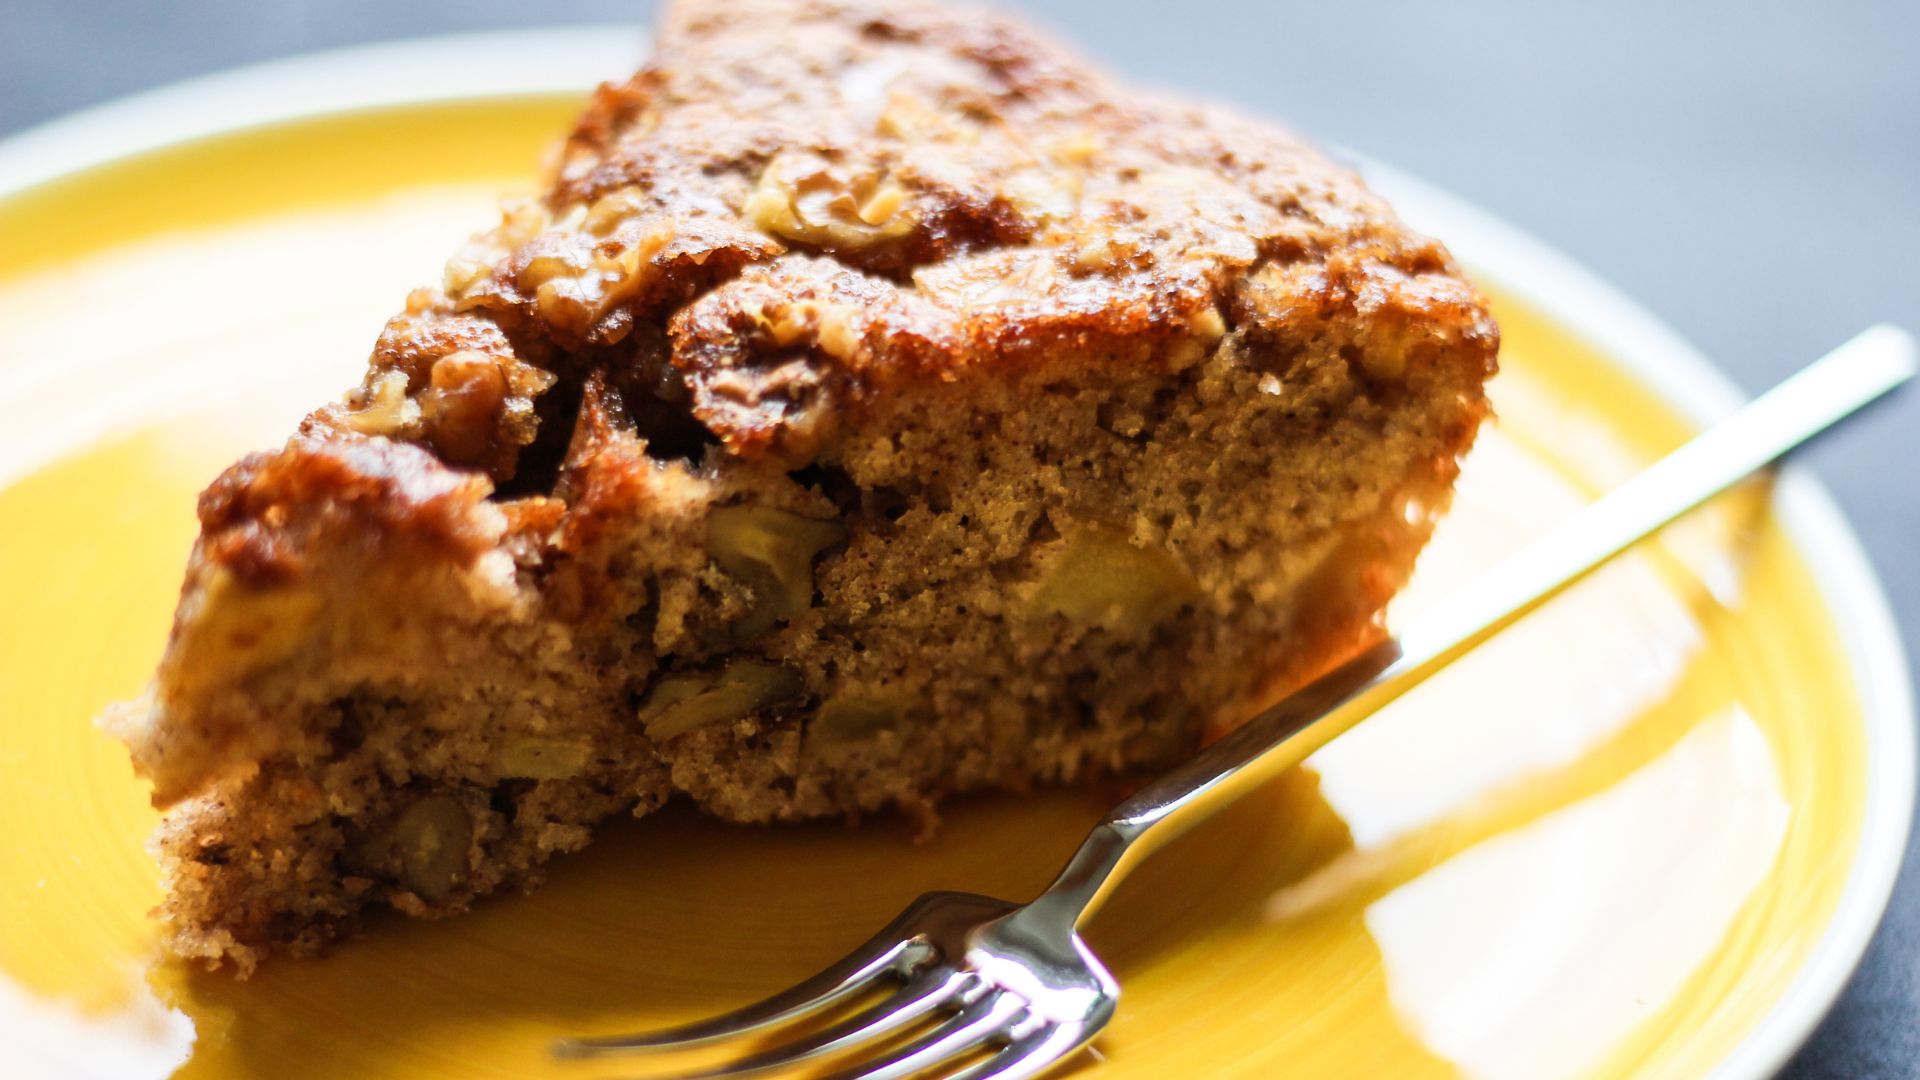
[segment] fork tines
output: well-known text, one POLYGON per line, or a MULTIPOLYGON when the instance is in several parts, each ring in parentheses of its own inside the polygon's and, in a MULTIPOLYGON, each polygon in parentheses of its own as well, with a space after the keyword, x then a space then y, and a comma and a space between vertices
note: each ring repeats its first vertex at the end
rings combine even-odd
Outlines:
POLYGON ((1038 1075, 1089 1042, 1112 1010, 1109 997, 1093 1016, 1075 1016, 1037 1001, 1046 991, 1023 966, 1017 980, 1002 976, 1007 959, 976 940, 1015 907, 1007 902, 947 892, 923 897, 866 945, 813 978, 768 999, 711 1020, 640 1035, 565 1040, 554 1047, 558 1056, 576 1058, 625 1053, 661 1054, 738 1042, 749 1051, 724 1065, 678 1075, 693 1080, 723 1080, 851 1060, 832 1075, 837 1080, 896 1080, 931 1072, 956 1080, 1011 1080, 1038 1075))

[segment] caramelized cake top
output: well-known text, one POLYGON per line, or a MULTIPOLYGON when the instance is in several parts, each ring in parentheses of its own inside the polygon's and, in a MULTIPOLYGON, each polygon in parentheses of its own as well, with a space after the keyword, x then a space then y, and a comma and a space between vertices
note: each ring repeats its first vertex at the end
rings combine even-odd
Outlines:
POLYGON ((658 451, 695 457, 716 440, 725 454, 794 468, 815 458, 873 402, 921 384, 1034 372, 1069 354, 1085 362, 1181 369, 1230 340, 1239 348, 1310 339, 1351 316, 1369 327, 1350 358, 1370 380, 1392 382, 1420 365, 1472 354, 1490 371, 1498 334, 1441 245, 1407 230, 1347 171, 1281 131, 1213 109, 1133 94, 1010 21, 926 3, 864 0, 699 0, 672 9, 652 61, 629 80, 601 87, 559 154, 545 199, 518 205, 449 262, 441 289, 420 291, 379 340, 365 384, 314 424, 422 443, 448 464, 478 468, 505 485, 518 474, 524 447, 542 442, 540 478, 522 477, 518 489, 543 489, 564 453, 584 386, 600 375, 598 395, 658 451))

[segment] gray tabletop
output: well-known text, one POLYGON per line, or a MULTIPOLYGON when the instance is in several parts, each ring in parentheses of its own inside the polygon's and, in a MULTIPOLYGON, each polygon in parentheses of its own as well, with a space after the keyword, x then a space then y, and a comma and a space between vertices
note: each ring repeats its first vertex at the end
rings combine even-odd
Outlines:
MULTIPOLYGON (((1911 55, 1920 13, 1908 0, 1725 4, 1622 0, 1603 5, 1383 0, 1367 4, 1286 4, 1241 0, 1002 0, 1033 9, 1107 64, 1138 78, 1228 100, 1402 167, 1495 211, 1595 269, 1679 329, 1750 391, 1758 391, 1873 320, 1920 324, 1920 66, 1911 55)), ((0 0, 0 135, 147 86, 260 59, 374 39, 528 24, 648 20, 655 5, 607 0, 304 0, 150 3, 145 0, 0 0)), ((1916 833, 1889 915, 1844 999, 1784 1075, 1794 1079, 1920 1077, 1920 831, 1916 833)), ((1814 448, 1807 456, 1862 533, 1911 644, 1920 640, 1920 567, 1913 558, 1920 506, 1913 470, 1920 405, 1917 391, 1814 448)))

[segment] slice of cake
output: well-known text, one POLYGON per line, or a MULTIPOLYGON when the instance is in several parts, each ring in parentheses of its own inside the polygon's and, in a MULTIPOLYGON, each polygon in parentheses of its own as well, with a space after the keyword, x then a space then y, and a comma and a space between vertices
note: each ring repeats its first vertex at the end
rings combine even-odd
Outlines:
POLYGON ((283 449, 244 458, 209 487, 172 635, 148 696, 109 715, 167 814, 156 844, 169 884, 160 916, 176 952, 248 970, 265 952, 313 952, 377 904, 437 917, 501 888, 530 886, 544 860, 587 843, 594 822, 682 798, 729 821, 762 822, 900 809, 922 817, 951 792, 1055 783, 1163 765, 1362 640, 1408 572, 1482 418, 1498 333, 1442 246, 1406 230, 1350 173, 1270 126, 1130 94, 1008 21, 918 3, 714 0, 675 8, 645 69, 597 92, 559 154, 545 199, 511 207, 386 326, 360 387, 312 414, 283 449))

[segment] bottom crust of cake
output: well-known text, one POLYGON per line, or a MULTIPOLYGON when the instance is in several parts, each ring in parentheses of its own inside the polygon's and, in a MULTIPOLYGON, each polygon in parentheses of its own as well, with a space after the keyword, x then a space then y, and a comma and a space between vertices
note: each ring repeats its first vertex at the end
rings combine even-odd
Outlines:
MULTIPOLYGON (((1318 619, 1315 649, 1273 658, 1272 676, 1214 718, 1158 707, 1159 690, 1102 694, 1138 704, 1090 727, 1077 724, 994 746, 986 732, 892 732, 823 755, 803 747, 800 728, 700 731, 680 741, 670 761, 642 769, 601 762, 567 778, 517 778, 486 787, 433 776, 433 759, 499 755, 497 744, 462 746, 459 732, 442 737, 438 753, 399 744, 347 752, 320 771, 271 767, 179 804, 169 811, 152 843, 169 880, 167 899, 156 911, 173 954, 246 975, 267 955, 316 955, 357 934, 366 912, 383 907, 430 920, 465 911, 487 894, 537 887, 546 861, 586 846, 596 825, 618 814, 644 816, 677 797, 720 819, 751 825, 896 812, 912 819, 923 839, 938 827, 937 805, 948 796, 979 789, 1018 792, 1045 785, 1144 775, 1177 762, 1218 732, 1379 636, 1373 610, 1356 609, 1318 619)), ((391 704, 358 703, 338 707, 379 712, 391 704)))

